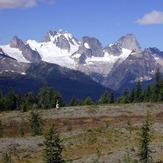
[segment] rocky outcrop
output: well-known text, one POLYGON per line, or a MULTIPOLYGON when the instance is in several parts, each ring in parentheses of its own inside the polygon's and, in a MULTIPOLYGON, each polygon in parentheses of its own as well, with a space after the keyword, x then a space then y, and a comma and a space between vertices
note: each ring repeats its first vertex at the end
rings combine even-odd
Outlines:
POLYGON ((107 45, 104 49, 104 52, 106 52, 110 55, 118 56, 121 55, 123 47, 124 49, 128 49, 132 51, 137 53, 141 53, 141 49, 139 44, 137 40, 133 34, 128 34, 125 36, 121 37, 118 41, 113 44, 111 44, 107 45))
POLYGON ((145 48, 143 52, 144 53, 150 55, 152 55, 156 57, 160 57, 163 58, 163 51, 161 51, 157 48, 155 47, 151 48, 152 47, 148 48, 145 48))
POLYGON ((54 37, 56 34, 56 32, 54 32, 50 30, 47 32, 46 33, 43 37, 42 40, 42 42, 47 42, 51 41, 51 37, 54 37))
POLYGON ((131 53, 127 59, 120 63, 121 64, 116 63, 111 71, 107 77, 103 80, 103 84, 108 87, 112 88, 115 90, 119 90, 123 85, 123 89, 125 87, 131 87, 128 85, 135 83, 136 83, 139 81, 145 81, 150 80, 153 78, 156 71, 159 66, 156 62, 153 56, 149 55, 145 53, 131 53))
POLYGON ((38 52, 34 50, 33 51, 29 45, 24 43, 22 40, 15 36, 15 38, 14 36, 10 43, 10 47, 12 48, 16 48, 20 50, 21 52, 22 50, 22 53, 25 59, 31 62, 40 62, 41 60, 41 58, 38 52))
POLYGON ((137 40, 133 34, 127 34, 127 35, 120 38, 116 43, 116 44, 122 48, 129 49, 137 53, 140 53, 141 51, 140 45, 139 44, 137 40))
POLYGON ((104 56, 102 44, 100 43, 98 39, 89 37, 87 36, 86 36, 82 38, 81 45, 79 46, 79 50, 73 54, 72 55, 72 56, 79 55, 81 56, 78 59, 78 61, 80 64, 84 64, 85 62, 85 60, 88 56, 89 58, 93 56, 96 57, 102 57, 104 56))
POLYGON ((26 63, 22 63, 18 62, 14 59, 9 57, 4 57, 2 60, 0 57, 0 73, 5 72, 11 71, 12 72, 21 73, 25 72, 25 71, 28 66, 28 64, 26 63))

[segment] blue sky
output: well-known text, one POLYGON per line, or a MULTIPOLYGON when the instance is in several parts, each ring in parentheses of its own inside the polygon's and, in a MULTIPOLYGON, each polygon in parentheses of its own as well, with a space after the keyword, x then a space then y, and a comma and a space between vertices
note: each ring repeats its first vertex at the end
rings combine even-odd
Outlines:
POLYGON ((34 39, 40 41, 45 33, 49 30, 54 30, 62 29, 67 31, 73 34, 76 38, 80 40, 84 36, 96 37, 105 47, 108 44, 113 43, 123 36, 129 33, 133 33, 136 37, 142 48, 151 47, 156 47, 163 51, 163 0, 0 0, 0 45, 8 44, 12 38, 12 37, 16 35, 24 41, 26 41, 29 39, 34 39))

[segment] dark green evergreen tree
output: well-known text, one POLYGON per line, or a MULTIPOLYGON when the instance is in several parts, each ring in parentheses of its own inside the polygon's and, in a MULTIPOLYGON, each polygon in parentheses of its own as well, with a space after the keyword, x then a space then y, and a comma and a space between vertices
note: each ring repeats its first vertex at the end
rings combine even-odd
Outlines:
POLYGON ((3 137, 4 129, 1 119, 0 122, 0 138, 2 138, 3 137))
POLYGON ((52 128, 51 126, 45 136, 45 139, 43 143, 44 147, 43 152, 44 159, 44 163, 61 163, 65 162, 62 156, 63 147, 61 138, 60 137, 58 130, 52 126, 52 128))
POLYGON ((122 96, 120 96, 118 101, 121 103, 129 103, 129 92, 128 88, 125 88, 123 92, 122 96))
POLYGON ((160 86, 161 76, 159 68, 158 68, 155 74, 156 85, 155 85, 154 89, 155 93, 155 97, 156 97, 155 101, 160 101, 160 88, 161 90, 160 86))
POLYGON ((115 102, 114 95, 114 93, 111 93, 109 104, 110 102, 111 104, 115 102))
POLYGON ((129 98, 129 102, 131 103, 134 102, 136 94, 135 92, 136 92, 134 87, 131 91, 129 98))
POLYGON ((78 101, 76 97, 72 97, 71 102, 70 100, 69 106, 77 106, 78 105, 78 101))
POLYGON ((56 103, 57 101, 59 102, 59 106, 64 106, 64 105, 61 94, 57 91, 55 91, 52 87, 48 87, 46 83, 45 82, 42 88, 41 88, 39 93, 38 94, 38 106, 45 109, 49 108, 56 107, 56 103))
POLYGON ((161 76, 160 69, 158 68, 155 74, 156 85, 157 84, 160 82, 161 78, 161 76))
POLYGON ((52 102, 52 106, 55 107, 56 105, 57 100, 59 104, 59 108, 60 107, 64 106, 64 104, 61 94, 57 91, 56 90, 53 96, 52 102))
POLYGON ((4 109, 4 99, 2 91, 0 89, 0 111, 3 111, 4 109))
POLYGON ((160 81, 160 101, 163 101, 163 79, 161 80, 160 81))
POLYGON ((30 92, 26 94, 25 100, 25 104, 28 109, 32 109, 33 104, 36 102, 36 99, 33 93, 34 92, 30 92))
POLYGON ((139 80, 136 85, 135 93, 135 97, 134 101, 137 102, 142 102, 142 88, 141 83, 139 80))
POLYGON ((41 88, 39 93, 38 94, 38 101, 39 107, 46 109, 50 107, 49 98, 49 88, 45 82, 42 88, 41 88))
POLYGON ((22 107, 22 111, 25 112, 27 111, 27 107, 25 103, 26 102, 24 102, 21 107, 22 107))
POLYGON ((17 100, 15 92, 12 90, 11 89, 5 97, 4 102, 4 106, 6 110, 15 110, 17 106, 17 100))
POLYGON ((109 102, 109 95, 108 91, 105 91, 101 97, 100 102, 102 104, 108 104, 109 102))
POLYGON ((3 163, 12 163, 11 154, 6 152, 2 154, 3 159, 3 163))
POLYGON ((93 103, 93 102, 90 96, 88 96, 84 101, 84 105, 92 105, 93 103))
POLYGON ((150 115, 148 111, 147 116, 145 122, 142 127, 141 129, 140 138, 139 155, 138 153, 141 162, 146 163, 150 163, 152 160, 151 152, 152 154, 152 152, 150 148, 150 144, 152 140, 152 133, 151 128, 150 115))
POLYGON ((37 111, 35 110, 31 112, 30 120, 30 124, 32 133, 33 136, 40 135, 42 135, 42 129, 43 131, 42 127, 42 123, 43 125, 41 117, 37 111))
POLYGON ((54 104, 53 99, 54 101, 55 90, 51 87, 49 87, 48 90, 48 103, 49 103, 48 107, 51 108, 55 107, 54 104))
POLYGON ((22 106, 22 99, 20 94, 19 92, 16 96, 17 102, 17 108, 20 110, 22 106))
POLYGON ((144 90, 144 101, 146 102, 150 102, 151 100, 152 91, 151 90, 151 86, 149 86, 145 89, 147 90, 144 90))

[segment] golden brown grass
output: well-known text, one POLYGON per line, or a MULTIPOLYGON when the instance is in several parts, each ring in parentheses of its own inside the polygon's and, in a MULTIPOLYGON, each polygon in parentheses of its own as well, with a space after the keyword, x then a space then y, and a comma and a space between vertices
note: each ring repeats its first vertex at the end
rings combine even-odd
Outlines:
MULTIPOLYGON (((153 137, 151 149, 154 151, 153 156, 156 161, 163 161, 163 155, 162 157, 163 149, 163 104, 149 104, 137 104, 115 105, 80 107, 72 107, 62 108, 58 111, 54 109, 48 110, 40 110, 39 112, 42 116, 44 124, 44 131, 50 126, 54 124, 58 127, 61 133, 61 137, 65 146, 63 156, 68 162, 72 161, 74 163, 79 162, 93 162, 98 156, 97 150, 101 153, 99 159, 102 162, 123 162, 123 158, 125 154, 125 150, 129 152, 133 159, 138 159, 136 155, 138 151, 139 137, 140 128, 146 115, 147 110, 151 111, 153 127, 153 137)), ((29 120, 30 112, 23 113, 19 111, 12 112, 0 113, 0 118, 4 126, 4 137, 0 139, 1 146, 0 147, 0 162, 2 162, 2 153, 6 151, 11 151, 12 158, 14 163, 35 163, 33 162, 41 163, 43 162, 42 151, 42 147, 43 137, 32 137, 30 127, 29 120), (25 123, 24 130, 25 128, 25 137, 21 139, 19 132, 19 125, 23 116, 25 123), (10 142, 7 140, 9 139, 13 140, 10 142)))

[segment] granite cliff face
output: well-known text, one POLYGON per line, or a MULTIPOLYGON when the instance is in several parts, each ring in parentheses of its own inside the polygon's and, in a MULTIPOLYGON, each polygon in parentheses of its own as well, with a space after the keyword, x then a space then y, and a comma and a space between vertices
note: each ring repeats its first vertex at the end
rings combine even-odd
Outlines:
POLYGON ((107 51, 107 53, 112 55, 117 56, 121 55, 123 47, 124 49, 128 49, 137 53, 140 53, 141 51, 140 45, 139 44, 137 40, 133 34, 128 34, 125 36, 121 37, 118 41, 113 44, 111 44, 107 45, 104 49, 106 53, 107 51))
POLYGON ((81 43, 79 47, 78 51, 77 51, 74 53, 72 55, 73 58, 76 58, 76 61, 80 64, 84 64, 86 63, 86 59, 89 58, 94 57, 92 56, 97 57, 102 57, 104 56, 103 52, 103 48, 101 43, 100 43, 98 39, 89 37, 87 36, 86 36, 82 38, 81 43), (80 57, 75 57, 75 56, 79 56, 80 57))
POLYGON ((120 38, 116 43, 116 44, 122 48, 129 49, 137 53, 140 53, 141 51, 140 45, 139 44, 137 40, 133 34, 127 34, 127 35, 120 38))

